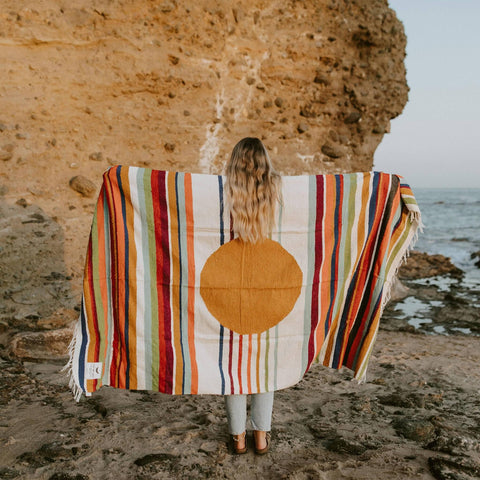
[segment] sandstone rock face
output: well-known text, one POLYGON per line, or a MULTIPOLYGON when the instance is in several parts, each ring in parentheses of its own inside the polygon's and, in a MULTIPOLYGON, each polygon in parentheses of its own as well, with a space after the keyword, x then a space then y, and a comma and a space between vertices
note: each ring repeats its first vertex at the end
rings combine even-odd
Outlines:
POLYGON ((234 144, 244 136, 262 137, 280 174, 322 173, 371 170, 374 151, 389 127, 389 120, 400 114, 407 100, 404 60, 406 42, 403 27, 385 0, 309 0, 303 1, 257 0, 139 1, 110 0, 62 2, 47 0, 41 2, 4 0, 0 14, 0 46, 2 73, 0 100, 0 211, 2 215, 0 282, 0 347, 11 345, 12 336, 18 334, 13 352, 26 359, 29 347, 37 358, 60 345, 50 331, 67 326, 61 311, 78 312, 84 261, 95 193, 100 187, 102 173, 111 165, 123 164, 170 170, 221 173, 234 144))
POLYGON ((92 151, 100 153, 96 159, 101 165, 88 167, 100 174, 109 163, 140 164, 145 161, 153 167, 206 172, 220 172, 234 143, 244 136, 260 136, 269 148, 279 171, 285 174, 370 170, 374 151, 389 127, 389 120, 400 114, 407 100, 404 60, 406 41, 402 25, 385 0, 319 0, 301 1, 261 0, 173 2, 120 2, 79 0, 73 3, 42 2, 42 9, 33 0, 19 3, 9 0, 2 10, 2 61, 6 73, 3 77, 2 124, 18 145, 14 155, 48 155, 52 167, 75 161, 80 167, 87 162, 92 151), (28 85, 28 91, 18 85, 28 85))

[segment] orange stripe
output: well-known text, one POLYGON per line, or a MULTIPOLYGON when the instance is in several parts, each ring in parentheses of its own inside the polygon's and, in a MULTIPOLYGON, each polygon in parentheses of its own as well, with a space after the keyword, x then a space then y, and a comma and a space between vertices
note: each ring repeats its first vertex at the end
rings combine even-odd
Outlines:
MULTIPOLYGON (((327 318, 328 311, 330 304, 330 294, 331 288, 334 288, 332 277, 333 273, 331 269, 331 261, 334 249, 335 212, 336 192, 335 175, 330 175, 325 177, 325 204, 324 239, 325 243, 324 250, 324 259, 323 264, 321 289, 322 295, 319 303, 321 307, 321 314, 320 318, 324 320, 327 318)), ((328 366, 328 361, 331 355, 332 347, 332 339, 331 337, 326 350, 324 364, 328 366)), ((327 331, 332 331, 332 325, 330 325, 327 331)))
MULTIPOLYGON (((105 192, 103 188, 102 188, 97 205, 97 228, 99 241, 98 246, 98 262, 99 276, 98 281, 102 302, 104 315, 103 319, 97 319, 99 323, 103 320, 103 324, 104 334, 101 339, 100 350, 100 358, 104 359, 107 357, 108 341, 108 292, 106 278, 107 274, 106 269, 106 255, 105 228, 104 224, 105 220, 105 213, 104 206, 105 192)), ((99 379, 97 383, 97 390, 102 384, 102 379, 99 379)), ((108 365, 104 365, 102 374, 103 374, 108 365)))
POLYGON ((124 193, 127 224, 126 225, 129 243, 128 248, 128 260, 129 264, 128 279, 128 297, 129 301, 128 306, 128 338, 129 378, 129 389, 136 389, 137 385, 136 358, 137 360, 136 335, 137 284, 136 275, 137 255, 134 237, 134 217, 133 206, 131 202, 131 194, 129 180, 129 169, 122 169, 121 174, 122 188, 124 193))
POLYGON ((174 173, 169 173, 167 182, 170 226, 170 237, 171 251, 170 255, 172 276, 171 281, 172 285, 171 294, 172 316, 173 327, 172 344, 174 350, 175 362, 175 381, 174 390, 175 394, 182 394, 183 372, 183 361, 181 345, 180 320, 180 297, 179 293, 180 277, 178 225, 178 216, 176 198, 175 177, 174 173))
POLYGON ((112 360, 114 367, 115 376, 113 386, 121 388, 125 388, 125 374, 126 364, 124 360, 125 345, 124 338, 124 310, 123 306, 125 301, 124 257, 125 259, 123 223, 121 216, 121 198, 117 186, 117 179, 116 174, 118 167, 109 170, 106 175, 107 181, 107 193, 114 211, 112 214, 111 223, 113 227, 113 236, 112 240, 114 247, 113 263, 117 265, 117 277, 115 280, 116 297, 112 299, 115 305, 115 308, 118 319, 117 345, 115 346, 117 354, 112 360))
POLYGON ((198 391, 198 369, 197 365, 194 338, 194 319, 195 301, 195 270, 194 247, 194 229, 193 206, 192 183, 191 174, 185 174, 185 200, 187 240, 188 276, 188 340, 191 368, 191 393, 195 395, 198 391))

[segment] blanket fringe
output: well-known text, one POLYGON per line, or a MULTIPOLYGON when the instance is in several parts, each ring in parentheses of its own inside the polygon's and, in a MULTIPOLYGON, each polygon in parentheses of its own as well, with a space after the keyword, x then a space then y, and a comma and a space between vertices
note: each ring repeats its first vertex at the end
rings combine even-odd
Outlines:
POLYGON ((398 273, 401 267, 407 260, 410 255, 410 253, 414 248, 418 240, 419 233, 423 233, 424 225, 421 219, 421 215, 420 211, 409 211, 409 219, 412 224, 413 232, 412 236, 402 256, 393 268, 393 272, 385 282, 385 292, 382 300, 381 311, 381 315, 386 305, 391 300, 391 293, 393 285, 398 276, 398 273))
POLYGON ((62 373, 68 378, 69 382, 69 387, 73 394, 75 401, 79 402, 83 393, 83 391, 78 384, 75 377, 74 372, 74 358, 77 341, 77 338, 79 334, 79 327, 80 323, 77 320, 73 334, 72 339, 68 347, 68 351, 69 359, 66 365, 61 369, 61 373, 62 373))

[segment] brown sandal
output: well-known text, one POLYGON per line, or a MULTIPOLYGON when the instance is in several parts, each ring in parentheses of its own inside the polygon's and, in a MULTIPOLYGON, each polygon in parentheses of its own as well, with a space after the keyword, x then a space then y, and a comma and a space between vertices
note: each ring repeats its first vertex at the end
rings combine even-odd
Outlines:
POLYGON ((247 451, 246 432, 241 433, 243 434, 237 435, 230 435, 232 450, 234 454, 243 454, 247 453, 247 451), (238 447, 237 443, 244 439, 245 444, 244 448, 238 448, 238 447))
MULTIPOLYGON (((266 442, 266 447, 265 447, 261 449, 257 448, 256 443, 255 444, 255 453, 258 455, 263 455, 267 453, 268 453, 270 445, 271 436, 270 432, 266 432, 266 438, 265 436, 266 442)), ((254 437, 255 439, 255 434, 254 437)))

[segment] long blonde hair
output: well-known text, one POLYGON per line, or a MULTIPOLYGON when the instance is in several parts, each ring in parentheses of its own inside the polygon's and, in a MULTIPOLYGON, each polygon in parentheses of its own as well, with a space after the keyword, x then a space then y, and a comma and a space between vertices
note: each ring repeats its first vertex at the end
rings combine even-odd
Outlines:
POLYGON ((235 146, 226 167, 226 201, 233 219, 233 227, 235 232, 242 241, 255 243, 267 237, 275 223, 275 214, 277 201, 281 201, 281 177, 273 168, 269 156, 263 143, 257 138, 247 137, 238 142, 235 146))

